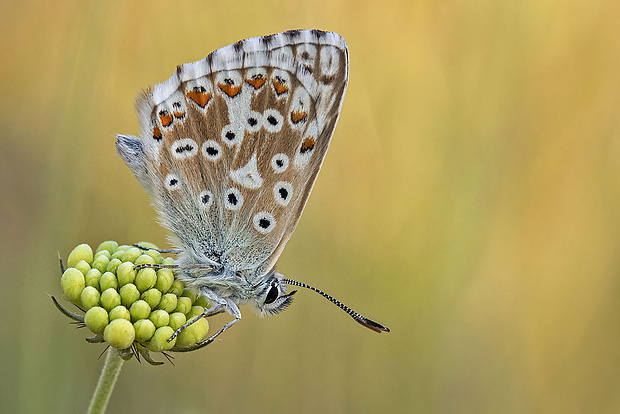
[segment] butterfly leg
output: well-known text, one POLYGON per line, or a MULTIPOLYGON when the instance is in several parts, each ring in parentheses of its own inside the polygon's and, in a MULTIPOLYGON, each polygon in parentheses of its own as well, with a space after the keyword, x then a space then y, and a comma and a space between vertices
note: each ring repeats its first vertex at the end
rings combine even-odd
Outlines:
POLYGON ((188 265, 166 264, 152 264, 147 263, 134 266, 134 270, 138 271, 138 270, 146 268, 163 269, 161 268, 178 269, 194 269, 199 268, 203 269, 212 270, 212 266, 205 264, 188 265))
POLYGON ((152 249, 148 247, 139 245, 140 244, 133 244, 133 246, 138 248, 139 249, 147 251, 150 250, 154 250, 160 253, 178 254, 182 253, 182 249, 152 249))
MULTIPOLYGON (((229 322, 217 332, 209 338, 197 344, 197 348, 201 348, 209 344, 214 341, 216 337, 217 337, 232 326, 241 319, 241 314, 238 308, 234 302, 220 298, 219 299, 218 303, 207 309, 201 314, 192 319, 177 329, 169 340, 172 341, 181 331, 202 318, 212 316, 221 313, 226 310, 227 310, 234 315, 235 319, 229 322)), ((214 294, 208 296, 213 299, 214 294)))
POLYGON ((197 344, 198 346, 203 347, 213 342, 217 336, 218 336, 226 330, 228 329, 241 319, 239 318, 235 318, 235 319, 229 322, 223 327, 215 334, 209 338, 197 344))

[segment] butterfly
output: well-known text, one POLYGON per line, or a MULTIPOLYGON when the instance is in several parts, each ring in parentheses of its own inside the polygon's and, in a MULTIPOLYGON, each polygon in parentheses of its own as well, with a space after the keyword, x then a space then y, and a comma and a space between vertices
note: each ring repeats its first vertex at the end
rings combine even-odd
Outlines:
POLYGON ((117 135, 117 152, 150 196, 162 225, 173 234, 171 241, 178 247, 167 251, 178 255, 173 267, 179 279, 208 299, 213 305, 202 314, 177 330, 173 338, 183 329, 200 318, 226 312, 235 318, 200 345, 204 346, 241 319, 240 305, 249 305, 260 315, 277 313, 289 306, 296 291, 287 292, 287 285, 307 288, 320 294, 341 308, 359 323, 376 332, 389 331, 386 327, 359 314, 327 294, 311 286, 285 277, 275 269, 276 262, 296 227, 322 164, 338 119, 348 82, 349 59, 346 41, 339 34, 315 30, 294 30, 272 35, 246 39, 212 52, 204 59, 178 67, 173 76, 143 93, 136 102, 141 137, 117 135))

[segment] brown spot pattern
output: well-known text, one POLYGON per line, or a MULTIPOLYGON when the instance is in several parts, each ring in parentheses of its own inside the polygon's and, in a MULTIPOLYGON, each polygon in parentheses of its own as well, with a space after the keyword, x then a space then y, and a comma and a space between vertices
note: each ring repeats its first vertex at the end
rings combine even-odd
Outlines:
POLYGON ((304 111, 292 111, 290 115, 292 123, 295 124, 296 124, 306 119, 307 117, 307 113, 304 111))
POLYGON ((237 86, 229 85, 231 84, 226 84, 218 83, 218 87, 227 95, 232 98, 239 94, 241 90, 241 85, 237 86))
POLYGON ((303 140, 300 150, 301 155, 302 154, 313 149, 315 144, 315 140, 314 137, 308 137, 303 140))
POLYGON ((170 126, 173 122, 173 116, 167 111, 161 111, 159 114, 160 121, 162 125, 162 126, 166 127, 170 126))
POLYGON ((187 97, 192 100, 195 104, 204 109, 209 102, 210 102, 212 95, 211 93, 208 93, 196 91, 190 91, 186 93, 187 97))
POLYGON ((266 81, 266 79, 262 77, 254 79, 246 79, 246 82, 252 86, 256 90, 260 89, 265 83, 266 81))
POLYGON ((279 82, 275 79, 272 80, 277 96, 282 95, 282 94, 287 92, 289 89, 287 86, 282 83, 279 82))
POLYGON ((159 126, 155 125, 153 128, 153 132, 152 133, 153 139, 154 139, 159 142, 160 141, 162 140, 162 134, 160 129, 159 126))

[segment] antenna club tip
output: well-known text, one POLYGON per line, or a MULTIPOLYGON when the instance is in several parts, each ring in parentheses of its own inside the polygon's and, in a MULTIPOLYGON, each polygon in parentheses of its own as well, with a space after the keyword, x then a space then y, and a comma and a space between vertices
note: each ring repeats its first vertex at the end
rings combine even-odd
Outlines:
POLYGON ((378 333, 385 332, 390 332, 389 328, 371 320, 365 318, 363 319, 355 319, 357 322, 371 330, 378 333))

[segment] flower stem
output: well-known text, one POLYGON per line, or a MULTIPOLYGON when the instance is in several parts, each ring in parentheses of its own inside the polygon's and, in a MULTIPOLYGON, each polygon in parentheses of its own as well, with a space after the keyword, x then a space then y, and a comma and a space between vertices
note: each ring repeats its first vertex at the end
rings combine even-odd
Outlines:
POLYGON ((105 411, 110 397, 115 385, 119 373, 122 366, 123 362, 116 349, 110 347, 106 353, 106 358, 95 392, 93 396, 88 410, 88 414, 103 414, 105 411))

